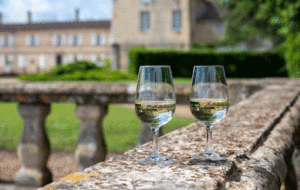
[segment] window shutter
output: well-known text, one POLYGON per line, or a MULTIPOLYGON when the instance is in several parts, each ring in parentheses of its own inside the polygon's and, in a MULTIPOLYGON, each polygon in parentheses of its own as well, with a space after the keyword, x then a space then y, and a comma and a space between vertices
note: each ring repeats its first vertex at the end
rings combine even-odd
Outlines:
POLYGON ((64 46, 66 45, 67 41, 67 39, 65 38, 67 38, 65 34, 62 34, 61 37, 61 45, 64 46))
POLYGON ((0 67, 4 67, 5 65, 5 56, 4 55, 0 55, 0 67))
POLYGON ((24 68, 26 64, 26 61, 24 56, 23 55, 19 55, 18 60, 18 64, 19 68, 24 68))
POLYGON ((26 46, 31 46, 31 40, 32 42, 31 35, 27 34, 25 37, 25 42, 26 46))
POLYGON ((8 46, 11 47, 14 45, 14 36, 12 35, 8 35, 7 39, 8 37, 8 46))
POLYGON ((82 34, 78 34, 77 38, 78 42, 77 44, 78 46, 82 46, 83 41, 82 40, 82 34))
POLYGON ((58 38, 56 34, 53 34, 52 37, 52 44, 53 46, 57 46, 58 44, 58 38))
POLYGON ((43 69, 47 67, 46 60, 46 56, 44 55, 40 55, 39 58, 39 67, 43 69))
POLYGON ((91 45, 96 46, 97 42, 97 38, 96 34, 92 33, 94 34, 91 34, 91 45))
POLYGON ((4 40, 5 36, 4 35, 0 35, 0 47, 3 47, 4 46, 5 38, 4 40))
POLYGON ((34 46, 39 46, 39 34, 35 34, 34 37, 34 46))
POLYGON ((73 34, 69 34, 68 37, 68 42, 70 46, 74 46, 74 35, 73 34))

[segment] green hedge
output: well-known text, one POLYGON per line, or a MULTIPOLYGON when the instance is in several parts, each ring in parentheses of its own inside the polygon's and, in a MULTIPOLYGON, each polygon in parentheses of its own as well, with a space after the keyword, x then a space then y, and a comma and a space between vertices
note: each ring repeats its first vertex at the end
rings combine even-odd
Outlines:
POLYGON ((72 63, 62 66, 58 66, 52 69, 48 72, 41 74, 30 74, 22 75, 18 77, 20 80, 33 81, 115 81, 125 79, 135 79, 137 78, 135 74, 129 74, 129 73, 116 70, 109 70, 109 65, 107 64, 103 67, 98 67, 95 63, 84 61, 76 62, 72 63))
POLYGON ((276 77, 287 77, 287 71, 286 73, 284 58, 279 53, 271 52, 218 52, 210 50, 204 51, 194 51, 196 50, 188 51, 183 51, 167 49, 168 50, 159 50, 140 48, 134 48, 129 51, 129 72, 131 73, 138 74, 139 66, 146 65, 170 65, 172 70, 173 77, 192 77, 193 66, 200 65, 224 65, 226 76, 233 78, 253 78, 276 77))
POLYGON ((205 50, 209 49, 213 50, 219 47, 223 46, 227 46, 229 44, 225 41, 211 41, 209 42, 200 43, 198 42, 193 42, 191 46, 191 48, 197 50, 197 49, 200 50, 205 50))
POLYGON ((290 77, 295 78, 299 78, 300 80, 300 33, 296 34, 289 34, 286 44, 286 51, 287 69, 288 73, 290 77))

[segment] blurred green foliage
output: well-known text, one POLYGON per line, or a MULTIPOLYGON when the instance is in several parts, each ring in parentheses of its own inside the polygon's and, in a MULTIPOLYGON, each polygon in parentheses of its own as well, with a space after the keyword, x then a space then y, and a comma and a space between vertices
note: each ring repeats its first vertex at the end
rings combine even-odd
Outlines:
POLYGON ((300 0, 259 0, 255 1, 251 0, 222 0, 220 4, 227 7, 229 10, 226 15, 226 21, 227 25, 226 30, 226 41, 230 44, 235 44, 241 41, 246 41, 250 44, 255 44, 260 42, 264 38, 268 38, 275 42, 276 49, 281 53, 284 51, 286 63, 286 68, 290 77, 294 78, 295 77, 299 78, 300 74, 300 54, 299 50, 300 22, 300 0))
POLYGON ((98 67, 95 63, 86 61, 75 62, 62 66, 58 66, 52 69, 48 72, 40 74, 27 74, 17 77, 21 80, 30 81, 116 81, 126 79, 136 79, 137 77, 136 75, 121 71, 117 70, 109 70, 111 64, 110 60, 105 60, 104 67, 98 67))
POLYGON ((170 65, 172 70, 173 77, 177 77, 190 78, 192 75, 194 65, 224 65, 226 76, 230 78, 253 78, 276 77, 287 77, 285 66, 284 57, 276 52, 250 52, 252 51, 219 52, 211 50, 203 50, 183 51, 167 49, 163 50, 158 50, 142 48, 134 48, 129 51, 129 71, 134 74, 137 74, 141 65, 170 65))

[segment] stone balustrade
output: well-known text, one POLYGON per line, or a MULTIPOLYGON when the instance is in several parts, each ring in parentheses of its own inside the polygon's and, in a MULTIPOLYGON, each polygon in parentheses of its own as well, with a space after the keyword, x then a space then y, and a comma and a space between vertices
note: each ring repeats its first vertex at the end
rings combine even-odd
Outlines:
MULTIPOLYGON (((234 187, 234 180, 243 177, 243 167, 255 167, 255 159, 258 159, 258 166, 268 171, 275 168, 260 160, 265 150, 269 156, 265 159, 280 159, 285 153, 286 149, 264 147, 264 142, 268 142, 271 132, 276 131, 283 117, 291 115, 288 120, 297 116, 297 111, 289 111, 296 109, 299 92, 299 81, 286 79, 261 79, 263 80, 228 81, 231 106, 241 100, 245 100, 231 107, 227 117, 214 128, 214 135, 216 150, 229 156, 228 162, 219 164, 201 166, 191 162, 190 156, 196 152, 201 152, 205 145, 204 131, 200 123, 194 124, 161 137, 160 143, 163 154, 176 160, 176 164, 168 167, 160 168, 155 166, 147 167, 137 164, 136 159, 143 157, 150 152, 149 143, 143 145, 109 161, 97 164, 105 160, 106 148, 102 130, 102 122, 110 103, 134 103, 136 84, 111 84, 60 82, 25 82, 0 80, 0 102, 19 102, 18 110, 24 121, 24 128, 18 149, 18 157, 22 166, 16 175, 16 184, 24 186, 42 186, 52 181, 51 173, 47 167, 47 162, 50 152, 49 141, 44 126, 45 120, 49 112, 50 104, 56 102, 74 102, 78 105, 74 113, 81 121, 81 131, 75 153, 75 157, 81 173, 73 174, 66 178, 47 187, 57 189, 80 189, 82 184, 87 189, 100 189, 108 187, 114 189, 138 188, 145 189, 153 188, 157 189, 173 187, 178 189, 188 187, 192 189, 225 187, 229 184, 234 187), (262 150, 262 155, 258 153, 262 150)), ((176 100, 178 104, 188 104, 190 85, 175 85, 176 100)), ((284 137, 288 139, 293 134, 295 126, 289 125, 284 137)), ((273 147, 274 143, 284 143, 279 146, 290 146, 291 142, 282 140, 278 142, 270 140, 270 146, 273 147)), ((282 159, 280 175, 285 177, 286 169, 285 163, 282 159)), ((277 177, 277 186, 281 184, 284 180, 277 177)), ((251 175, 257 170, 249 171, 251 175)))
POLYGON ((227 161, 217 162, 201 162, 191 159, 192 155, 204 151, 206 135, 205 126, 200 123, 195 123, 160 137, 160 150, 162 155, 175 160, 175 164, 162 166, 149 165, 145 166, 137 163, 138 159, 147 157, 151 150, 151 143, 147 143, 112 159, 87 168, 82 172, 74 173, 48 185, 40 189, 58 190, 63 189, 175 189, 214 189, 219 190, 223 189, 272 190, 279 190, 284 181, 286 190, 297 189, 296 177, 294 168, 300 165, 291 159, 293 151, 296 158, 299 153, 298 146, 300 130, 300 82, 291 80, 284 83, 269 83, 261 90, 246 99, 230 107, 227 116, 214 126, 213 137, 215 150, 228 156, 227 161))

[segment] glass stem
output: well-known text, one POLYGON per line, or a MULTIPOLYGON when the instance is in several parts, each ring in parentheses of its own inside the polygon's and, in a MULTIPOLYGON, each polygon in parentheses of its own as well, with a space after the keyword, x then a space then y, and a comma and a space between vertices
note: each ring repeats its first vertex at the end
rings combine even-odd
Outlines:
POLYGON ((206 146, 205 153, 214 153, 214 151, 212 145, 212 135, 213 125, 208 125, 206 126, 207 134, 207 142, 206 146))
POLYGON ((152 127, 151 129, 153 136, 153 144, 151 157, 157 157, 161 156, 159 154, 158 145, 158 141, 159 127, 152 127))

